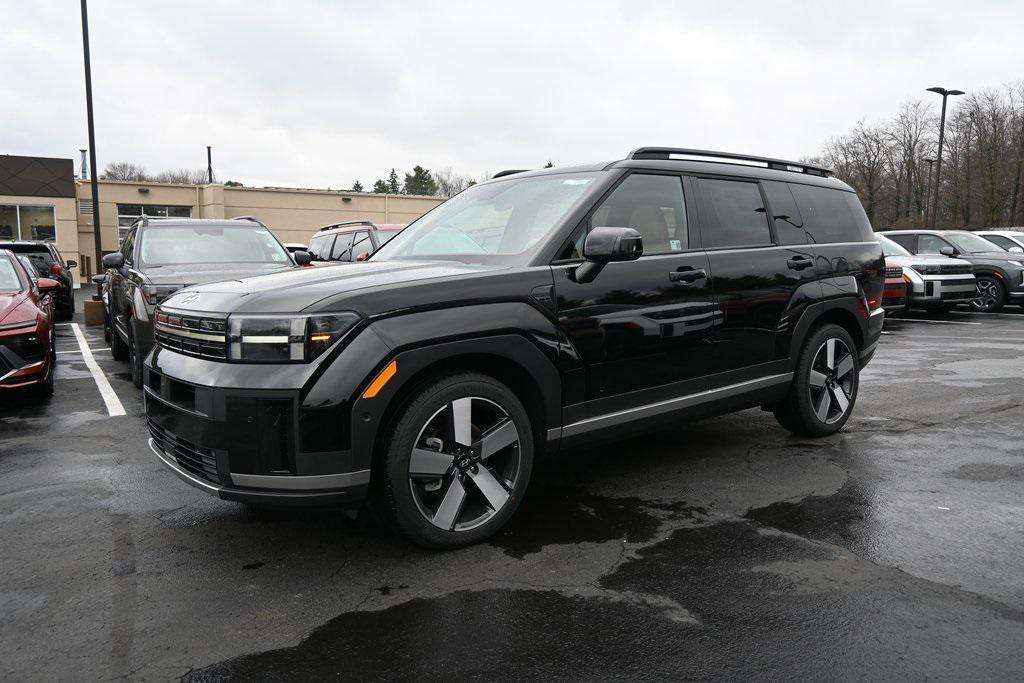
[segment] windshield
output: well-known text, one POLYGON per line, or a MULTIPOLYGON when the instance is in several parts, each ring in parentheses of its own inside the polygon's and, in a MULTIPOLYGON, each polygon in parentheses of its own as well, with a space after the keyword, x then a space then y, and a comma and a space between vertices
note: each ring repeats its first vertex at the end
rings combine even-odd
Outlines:
POLYGON ((876 234, 876 238, 880 245, 881 245, 884 256, 909 256, 912 254, 909 251, 897 243, 882 235, 876 234))
POLYGON ((948 233, 944 236, 951 242, 962 252, 972 254, 991 252, 1001 252, 1006 250, 999 246, 974 234, 966 233, 948 233))
POLYGON ((0 291, 7 292, 16 292, 21 290, 23 286, 13 263, 7 258, 0 256, 0 291))
POLYGON ((286 265, 290 262, 287 252, 270 232, 264 228, 250 225, 238 226, 170 226, 152 227, 142 231, 140 261, 148 267, 187 264, 236 263, 261 263, 286 265))
POLYGON ((490 263, 514 265, 525 265, 542 240, 551 232, 595 183, 596 175, 571 173, 516 179, 474 186, 447 201, 412 224, 392 239, 373 256, 373 260, 419 259, 451 259, 471 263, 490 263))

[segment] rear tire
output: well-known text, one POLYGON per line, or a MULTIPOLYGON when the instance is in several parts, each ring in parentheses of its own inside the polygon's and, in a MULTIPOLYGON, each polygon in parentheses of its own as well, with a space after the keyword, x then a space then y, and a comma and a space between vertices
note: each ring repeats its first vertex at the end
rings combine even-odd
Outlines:
POLYGON ((376 475, 382 485, 376 501, 384 519, 410 541, 430 549, 451 549, 478 543, 500 530, 513 515, 525 493, 532 470, 534 447, 532 424, 521 402, 508 387, 488 376, 472 373, 462 373, 442 378, 415 392, 390 422, 376 475))
POLYGON ((794 378, 787 395, 773 411, 780 425, 797 435, 818 437, 833 434, 843 427, 852 413, 858 392, 860 366, 857 348, 848 332, 836 324, 826 324, 812 330, 798 358, 794 378))
POLYGON ((993 275, 978 275, 976 281, 976 297, 970 301, 970 308, 975 311, 982 312, 997 312, 1005 305, 1007 298, 1007 292, 1002 282, 993 275))

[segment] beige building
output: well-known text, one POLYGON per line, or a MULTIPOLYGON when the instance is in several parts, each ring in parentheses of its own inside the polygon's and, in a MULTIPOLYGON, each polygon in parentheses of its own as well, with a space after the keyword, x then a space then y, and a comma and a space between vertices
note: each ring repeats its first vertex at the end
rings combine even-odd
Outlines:
MULTIPOLYGON (((100 180, 98 184, 100 203, 100 235, 103 254, 115 251, 127 227, 139 216, 165 217, 226 218, 253 216, 268 226, 282 242, 307 242, 320 226, 344 221, 365 220, 381 223, 409 223, 444 200, 436 197, 379 194, 343 191, 285 188, 255 188, 220 185, 186 185, 100 180)), ((89 182, 73 179, 72 160, 0 156, 0 245, 3 239, 53 239, 64 258, 79 261, 78 275, 86 279, 96 270, 91 186, 89 182)))

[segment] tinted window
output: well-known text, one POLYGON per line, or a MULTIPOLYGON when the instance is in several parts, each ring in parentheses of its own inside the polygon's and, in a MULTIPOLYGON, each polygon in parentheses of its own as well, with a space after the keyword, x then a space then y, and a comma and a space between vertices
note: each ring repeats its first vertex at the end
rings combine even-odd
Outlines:
POLYGON ((985 239, 1007 250, 1013 247, 1017 247, 1018 245, 1008 238, 1000 235, 984 235, 984 239, 985 239))
POLYGON ((309 244, 308 250, 312 258, 318 260, 327 260, 329 256, 331 244, 334 238, 334 235, 320 235, 312 237, 309 244))
POLYGON ((350 260, 349 253, 353 238, 353 233, 339 233, 336 237, 333 247, 331 251, 330 260, 350 260))
POLYGON ((899 235, 886 235, 888 238, 907 249, 910 253, 916 253, 915 235, 907 234, 903 234, 899 235))
POLYGON ((809 238, 812 243, 855 242, 873 240, 873 232, 869 222, 855 194, 839 190, 792 183, 790 187, 799 208, 809 238))
POLYGON ((6 257, 0 256, 0 291, 21 291, 23 286, 14 264, 6 257))
POLYGON ((134 242, 136 234, 135 230, 132 230, 125 238, 122 245, 121 251, 124 257, 126 263, 131 264, 133 260, 133 254, 134 242))
POLYGON ((699 179, 699 184, 703 205, 707 215, 706 227, 702 232, 702 243, 706 248, 770 245, 772 241, 765 210, 758 184, 753 182, 711 179, 699 179))
POLYGON ((762 183, 768 203, 772 212, 776 243, 783 245, 791 245, 806 244, 807 238, 803 228, 801 216, 791 192, 786 183, 773 181, 767 181, 762 183))
POLYGON ((924 234, 918 237, 918 248, 917 253, 922 254, 940 254, 940 250, 944 247, 952 247, 945 240, 933 235, 924 234))
POLYGON ((140 233, 140 262, 147 266, 219 263, 254 263, 286 265, 291 263, 286 251, 267 229, 240 221, 238 225, 151 226, 140 233))
POLYGON ((687 220, 681 178, 676 176, 633 174, 618 186, 593 214, 590 227, 628 227, 636 230, 643 236, 643 251, 644 255, 678 252, 688 248, 687 220))

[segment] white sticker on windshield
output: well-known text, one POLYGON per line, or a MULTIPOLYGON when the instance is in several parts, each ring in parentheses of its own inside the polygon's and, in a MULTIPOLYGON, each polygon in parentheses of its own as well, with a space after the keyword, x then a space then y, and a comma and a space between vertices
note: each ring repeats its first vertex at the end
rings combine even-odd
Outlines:
POLYGON ((574 179, 567 179, 563 180, 562 185, 584 185, 589 183, 593 179, 587 178, 576 178, 574 179))

